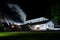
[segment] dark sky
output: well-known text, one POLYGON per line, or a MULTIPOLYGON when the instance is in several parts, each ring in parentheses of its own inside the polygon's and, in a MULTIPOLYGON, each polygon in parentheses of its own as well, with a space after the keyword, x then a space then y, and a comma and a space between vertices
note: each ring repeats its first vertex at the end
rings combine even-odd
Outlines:
POLYGON ((5 2, 16 3, 14 4, 19 4, 22 9, 24 10, 27 15, 27 20, 36 18, 43 17, 47 16, 47 18, 51 18, 50 9, 51 5, 55 5, 55 2, 57 1, 51 1, 53 0, 48 1, 44 0, 46 1, 42 0, 43 1, 38 0, 40 1, 34 0, 35 1, 30 0, 26 1, 28 0, 22 1, 24 0, 20 1, 17 1, 19 0, 14 1, 8 0, 10 1, 4 1, 0 2, 0 4, 1 6, 2 4, 1 9, 3 9, 3 13, 4 12, 8 11, 10 15, 10 12, 8 10, 10 9, 5 6, 5 2))

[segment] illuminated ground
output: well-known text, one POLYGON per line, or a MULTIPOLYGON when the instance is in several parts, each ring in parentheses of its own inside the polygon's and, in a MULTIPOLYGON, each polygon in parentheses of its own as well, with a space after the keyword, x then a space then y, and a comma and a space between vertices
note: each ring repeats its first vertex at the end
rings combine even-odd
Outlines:
MULTIPOLYGON (((60 32, 0 32, 0 37, 4 37, 2 38, 6 39, 10 40, 8 39, 12 40, 10 39, 14 39, 18 40, 16 39, 21 40, 19 39, 23 40, 21 39, 26 40, 36 40, 45 39, 49 37, 50 38, 54 37, 58 37, 57 36, 55 36, 60 34, 60 32)), ((55 39, 56 38, 54 38, 54 39, 55 39)))
POLYGON ((59 34, 60 32, 59 31, 57 32, 52 31, 54 32, 49 31, 51 32, 0 32, 0 37, 5 37, 12 36, 16 36, 21 35, 19 36, 26 35, 36 35, 41 34, 39 35, 44 34, 59 34))

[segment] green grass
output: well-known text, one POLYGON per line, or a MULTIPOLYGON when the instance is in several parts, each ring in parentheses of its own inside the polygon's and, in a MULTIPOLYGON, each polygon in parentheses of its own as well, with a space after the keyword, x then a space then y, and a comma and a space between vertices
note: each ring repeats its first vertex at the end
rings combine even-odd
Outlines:
POLYGON ((23 35, 28 34, 28 32, 0 32, 0 37, 4 37, 11 36, 23 35))
POLYGON ((60 32, 0 32, 0 37, 4 37, 13 36, 19 36, 30 35, 37 35, 40 34, 38 35, 45 34, 53 34, 60 33, 60 32))
MULTIPOLYGON (((18 40, 36 40, 45 39, 49 37, 50 38, 54 37, 58 37, 55 35, 59 34, 57 35, 59 36, 60 33, 58 32, 0 32, 0 37, 3 37, 3 39, 13 40, 11 39, 18 40)), ((55 39, 56 38, 54 38, 54 39, 55 39)))

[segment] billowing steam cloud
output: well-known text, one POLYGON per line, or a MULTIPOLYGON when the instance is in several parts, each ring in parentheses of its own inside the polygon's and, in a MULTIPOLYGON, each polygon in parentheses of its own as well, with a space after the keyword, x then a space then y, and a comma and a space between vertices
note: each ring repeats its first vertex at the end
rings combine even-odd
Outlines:
MULTIPOLYGON (((16 4, 8 4, 8 6, 10 9, 18 14, 20 19, 24 22, 26 21, 26 15, 20 7, 16 4)), ((10 22, 10 24, 17 23, 12 20, 8 18, 5 18, 6 23, 9 25, 10 22)), ((17 16, 17 15, 16 14, 16 16, 17 16)), ((20 23, 19 22, 19 24, 20 24, 20 23)))
MULTIPOLYGON (((4 18, 1 19, 1 22, 6 22, 9 25, 9 22, 11 24, 15 23, 15 24, 17 23, 17 24, 21 24, 21 22, 20 22, 21 20, 24 22, 26 21, 26 15, 23 10, 19 7, 19 5, 16 4, 11 4, 12 3, 8 4, 8 6, 13 12, 16 12, 18 15, 15 15, 15 16, 17 16, 17 19, 15 19, 16 17, 15 18, 12 17, 12 19, 11 18, 7 17, 8 15, 7 16, 4 16, 4 18), (16 22, 17 20, 18 22, 16 22), (14 20, 13 19, 14 19, 14 20), (14 20, 15 20, 15 21, 14 20), (19 23, 18 23, 19 22, 19 23)), ((13 13, 13 14, 15 14, 15 13, 13 13)), ((14 15, 11 15, 14 16, 14 15)), ((11 13, 12 14, 12 13, 11 13)))
POLYGON ((26 15, 20 7, 16 4, 8 4, 8 7, 13 11, 17 12, 18 15, 20 15, 20 19, 24 22, 26 21, 26 15))

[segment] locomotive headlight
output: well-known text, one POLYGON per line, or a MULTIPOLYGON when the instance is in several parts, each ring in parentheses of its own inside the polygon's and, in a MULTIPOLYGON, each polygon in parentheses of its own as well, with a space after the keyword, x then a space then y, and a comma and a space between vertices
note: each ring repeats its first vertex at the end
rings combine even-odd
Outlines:
POLYGON ((14 25, 10 26, 13 28, 14 28, 14 25))
POLYGON ((40 30, 40 25, 28 25, 31 30, 37 30, 35 31, 40 30))
POLYGON ((38 31, 40 29, 40 25, 35 25, 35 28, 34 29, 38 31))

